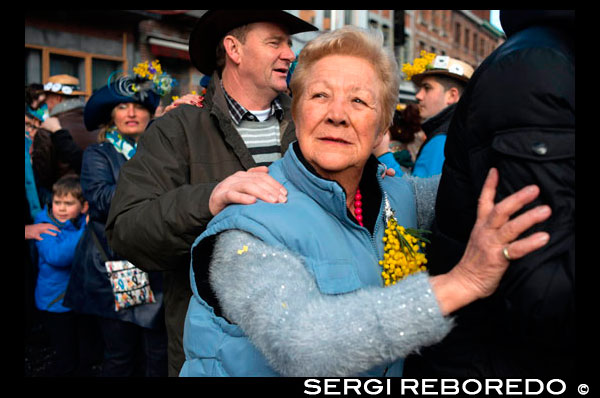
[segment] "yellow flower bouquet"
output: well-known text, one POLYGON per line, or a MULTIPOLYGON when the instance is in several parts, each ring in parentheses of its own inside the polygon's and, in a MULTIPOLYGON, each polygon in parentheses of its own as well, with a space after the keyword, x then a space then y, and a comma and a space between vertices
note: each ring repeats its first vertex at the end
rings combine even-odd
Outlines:
POLYGON ((402 72, 406 75, 405 80, 411 80, 413 76, 422 73, 426 70, 432 68, 436 55, 435 53, 429 53, 423 49, 420 53, 421 57, 414 60, 413 64, 407 63, 403 64, 402 68, 402 72))
POLYGON ((427 243, 431 242, 422 236, 430 231, 418 229, 406 228, 398 224, 393 211, 390 207, 386 196, 385 200, 386 224, 385 235, 382 239, 384 243, 384 258, 378 262, 384 268, 381 274, 383 278, 384 286, 394 285, 393 284, 411 274, 426 270, 427 259, 423 251, 427 243))

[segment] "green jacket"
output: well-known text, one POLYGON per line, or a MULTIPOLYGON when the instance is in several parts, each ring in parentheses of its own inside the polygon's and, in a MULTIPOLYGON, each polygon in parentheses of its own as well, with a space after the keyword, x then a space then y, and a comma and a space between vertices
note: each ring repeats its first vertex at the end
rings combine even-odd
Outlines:
MULTIPOLYGON (((111 206, 106 226, 106 235, 114 251, 146 271, 164 271, 164 295, 165 315, 169 341, 169 375, 177 375, 184 361, 182 338, 185 317, 189 301, 192 295, 189 277, 190 249, 195 238, 201 234, 212 217, 208 205, 210 194, 218 183, 238 171, 257 166, 235 127, 230 116, 218 76, 214 74, 207 90, 203 108, 187 105, 181 105, 154 121, 140 138, 135 156, 122 167, 117 188, 111 206)), ((291 118, 291 98, 280 94, 279 99, 285 113, 280 124, 282 156, 295 138, 295 128, 291 118)))

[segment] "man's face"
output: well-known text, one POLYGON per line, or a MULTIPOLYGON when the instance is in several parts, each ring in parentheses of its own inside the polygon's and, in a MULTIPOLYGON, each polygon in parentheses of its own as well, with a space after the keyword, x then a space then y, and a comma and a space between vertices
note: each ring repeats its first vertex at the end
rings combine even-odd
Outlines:
POLYGON ((444 87, 433 77, 424 77, 421 82, 416 97, 421 118, 424 120, 436 115, 449 105, 451 104, 450 91, 445 91, 444 87))
POLYGON ((295 60, 295 55, 291 48, 291 40, 289 35, 283 28, 276 24, 261 22, 252 24, 250 29, 247 34, 245 42, 241 47, 242 49, 240 61, 240 73, 242 78, 249 79, 256 88, 261 91, 273 91, 277 93, 285 91, 287 88, 286 80, 290 65, 295 60))
POLYGON ((48 109, 49 112, 51 112, 55 106, 62 102, 65 98, 64 96, 58 94, 52 93, 47 93, 45 102, 46 102, 48 109))

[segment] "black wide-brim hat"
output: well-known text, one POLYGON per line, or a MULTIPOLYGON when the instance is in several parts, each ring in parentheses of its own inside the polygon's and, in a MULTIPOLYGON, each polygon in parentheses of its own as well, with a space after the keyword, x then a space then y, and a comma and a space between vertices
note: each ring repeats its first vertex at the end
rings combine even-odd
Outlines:
POLYGON ((286 28, 290 35, 308 31, 317 31, 317 27, 283 10, 255 10, 208 10, 198 21, 190 36, 189 43, 189 53, 192 64, 201 72, 206 75, 211 75, 216 68, 216 49, 220 40, 231 30, 247 24, 259 22, 269 22, 278 24, 286 28))
POLYGON ((113 82, 98 90, 90 97, 85 106, 84 111, 84 123, 88 131, 94 131, 102 125, 110 122, 113 108, 121 103, 127 103, 131 102, 141 104, 153 114, 158 106, 160 101, 159 95, 150 90, 146 91, 143 100, 136 96, 125 96, 118 93, 113 82))

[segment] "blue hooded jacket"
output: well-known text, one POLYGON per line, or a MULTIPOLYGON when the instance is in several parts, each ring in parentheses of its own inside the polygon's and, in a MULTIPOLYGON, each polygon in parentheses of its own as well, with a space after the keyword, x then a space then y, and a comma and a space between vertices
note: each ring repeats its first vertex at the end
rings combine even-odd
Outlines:
POLYGON ((36 241, 39 257, 38 264, 39 270, 35 292, 35 299, 36 307, 40 310, 52 312, 67 312, 72 309, 63 306, 63 299, 70 277, 71 266, 77 245, 86 226, 84 213, 74 220, 69 220, 62 224, 49 214, 50 209, 46 207, 34 217, 34 223, 50 223, 58 227, 60 231, 56 236, 42 234, 43 241, 36 241))

